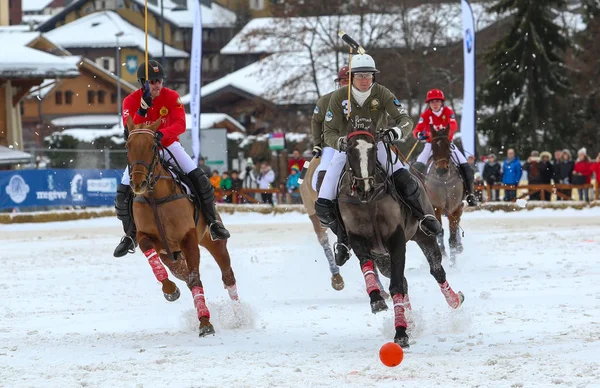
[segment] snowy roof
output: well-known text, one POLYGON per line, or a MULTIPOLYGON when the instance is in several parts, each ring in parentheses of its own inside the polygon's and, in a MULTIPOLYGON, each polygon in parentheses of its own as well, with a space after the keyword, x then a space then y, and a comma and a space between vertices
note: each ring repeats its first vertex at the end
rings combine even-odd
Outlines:
POLYGON ((0 26, 0 32, 29 32, 30 30, 29 26, 25 25, 10 25, 8 26, 0 26))
MULTIPOLYGON (((310 58, 307 53, 294 53, 274 54, 241 69, 206 85, 201 88, 201 96, 206 97, 229 87, 237 89, 241 91, 264 99, 277 105, 298 104, 312 104, 317 100, 319 95, 326 94, 334 89, 334 79, 337 74, 335 53, 322 54, 315 62, 319 94, 311 73, 305 70, 310 67, 310 58), (285 67, 285 73, 278 70, 285 67), (293 83, 294 87, 288 87, 293 83)), ((344 58, 340 53, 339 63, 343 63, 344 58)))
MULTIPOLYGON (((394 13, 378 14, 308 17, 284 18, 257 18, 252 20, 221 50, 222 54, 268 53, 305 51, 308 46, 315 52, 330 51, 336 47, 348 51, 337 34, 343 30, 368 49, 376 47, 381 48, 389 48, 429 46, 432 41, 434 45, 444 45, 461 40, 463 36, 462 28, 461 5, 459 1, 455 4, 427 4, 394 13), (410 34, 404 34, 405 29, 410 30, 410 34)), ((483 4, 473 3, 472 7, 476 22, 476 31, 481 30, 493 24, 498 16, 487 13, 483 4)))
POLYGON ((37 25, 45 22, 52 18, 53 15, 39 15, 35 14, 37 15, 23 15, 22 18, 22 23, 26 24, 30 24, 30 23, 35 26, 37 25))
MULTIPOLYGON (((233 27, 236 22, 236 16, 235 12, 213 1, 209 7, 201 3, 201 15, 203 28, 233 27)), ((170 0, 164 1, 164 18, 175 25, 182 28, 192 28, 194 21, 194 5, 198 3, 198 0, 186 0, 187 8, 180 10, 173 10, 175 7, 179 8, 182 6, 170 0)), ((156 15, 160 15, 161 11, 160 0, 155 5, 148 2, 148 10, 156 15)), ((133 0, 144 8, 145 0, 133 0)))
POLYGON ((21 2, 22 12, 37 12, 42 11, 46 8, 47 8, 49 4, 53 2, 53 0, 22 0, 21 2))
POLYGON ((119 116, 115 111, 115 114, 109 115, 90 115, 68 116, 61 117, 55 118, 51 120, 51 124, 58 127, 92 126, 112 126, 119 123, 119 116))
POLYGON ((33 31, 7 30, 0 30, 0 42, 9 42, 12 44, 22 46, 26 46, 31 43, 36 39, 41 36, 41 33, 33 31))
POLYGON ((69 56, 57 56, 38 50, 24 46, 11 40, 2 40, 2 50, 0 50, 0 77, 10 78, 11 77, 41 78, 60 77, 75 77, 79 75, 78 63, 81 61, 81 57, 69 56))
MULTIPOLYGON (((144 32, 128 22, 116 13, 112 11, 103 11, 91 14, 75 20, 65 25, 59 27, 46 33, 45 36, 52 41, 66 48, 84 47, 87 48, 113 48, 117 47, 116 33, 123 32, 123 36, 119 37, 119 46, 124 47, 135 47, 144 51, 145 36, 144 32)), ((162 43, 150 35, 148 41, 150 55, 156 57, 162 55, 162 43)), ((188 53, 165 44, 165 57, 185 58, 190 57, 188 53)))
MULTIPOLYGON (((200 129, 206 129, 213 128, 214 125, 223 121, 228 121, 235 125, 241 132, 246 132, 246 130, 239 122, 228 115, 223 113, 201 113, 201 118, 200 129)), ((186 116, 187 127, 191 129, 192 116, 188 113, 186 116)))
POLYGON ((41 84, 30 91, 29 97, 32 98, 37 98, 42 99, 46 97, 46 95, 52 91, 56 85, 57 81, 57 80, 53 78, 51 79, 45 79, 41 84))
POLYGON ((22 163, 30 161, 31 155, 22 151, 9 148, 4 146, 0 146, 0 164, 11 164, 22 163))
POLYGON ((74 129, 68 129, 58 132, 54 132, 53 135, 57 135, 61 136, 67 135, 72 137, 82 142, 92 142, 99 138, 104 137, 122 137, 123 133, 123 129, 116 127, 108 129, 82 129, 78 128, 74 129))

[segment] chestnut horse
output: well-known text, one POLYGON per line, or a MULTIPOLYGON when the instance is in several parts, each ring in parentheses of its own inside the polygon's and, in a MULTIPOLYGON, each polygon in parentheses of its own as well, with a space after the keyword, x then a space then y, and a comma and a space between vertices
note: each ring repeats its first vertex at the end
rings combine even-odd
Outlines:
POLYGON ((170 280, 163 264, 167 266, 175 277, 185 282, 192 293, 194 303, 199 319, 199 333, 201 337, 215 332, 210 320, 210 313, 206 305, 204 291, 199 271, 200 257, 199 243, 209 251, 216 261, 222 273, 222 280, 232 300, 238 300, 236 282, 225 240, 212 241, 202 212, 198 212, 197 225, 195 221, 195 204, 178 183, 160 157, 165 151, 155 139, 155 132, 160 124, 160 119, 149 126, 144 124, 134 125, 129 117, 127 123, 129 134, 126 146, 132 189, 135 195, 133 202, 134 219, 137 229, 137 240, 141 250, 147 258, 157 280, 162 283, 162 290, 165 298, 170 302, 179 299, 180 291, 176 284, 170 280))
MULTIPOLYGON (((455 263, 456 255, 462 253, 463 247, 461 239, 460 222, 463 211, 463 201, 466 197, 465 185, 460 171, 456 163, 451 160, 451 147, 455 147, 449 139, 449 127, 438 131, 432 131, 433 135, 431 142, 433 163, 427 175, 426 181, 429 197, 434 207, 436 217, 441 224, 442 215, 448 216, 450 229, 449 233, 450 261, 451 266, 455 263)), ((437 240, 443 255, 446 256, 444 240, 444 232, 437 236, 437 240)))

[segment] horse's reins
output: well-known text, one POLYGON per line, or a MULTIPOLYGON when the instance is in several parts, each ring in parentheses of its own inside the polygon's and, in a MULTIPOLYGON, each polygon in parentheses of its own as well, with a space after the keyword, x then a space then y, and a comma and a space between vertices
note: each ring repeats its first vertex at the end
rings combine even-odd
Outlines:
MULTIPOLYGON (((147 175, 146 173, 147 190, 149 194, 147 199, 152 209, 159 234, 161 238, 161 241, 169 259, 175 261, 175 258, 168 245, 166 238, 166 233, 159 216, 156 202, 153 195, 154 186, 160 177, 159 173, 153 181, 151 179, 154 173, 154 169, 156 168, 156 164, 159 159, 158 147, 155 143, 153 150, 153 157, 152 161, 149 165, 143 161, 136 161, 130 166, 130 176, 134 175, 131 169, 134 165, 140 164, 149 170, 147 175)), ((128 134, 131 136, 135 134, 147 134, 155 137, 155 132, 148 129, 135 129, 128 134)), ((173 158, 172 153, 171 156, 173 158)))

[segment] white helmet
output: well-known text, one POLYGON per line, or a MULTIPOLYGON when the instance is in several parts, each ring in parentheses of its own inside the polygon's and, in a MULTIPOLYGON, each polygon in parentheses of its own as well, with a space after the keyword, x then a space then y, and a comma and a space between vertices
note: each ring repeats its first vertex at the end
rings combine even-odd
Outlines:
POLYGON ((368 54, 360 54, 352 57, 351 63, 352 67, 351 69, 352 73, 363 72, 380 73, 376 68, 374 59, 368 54))

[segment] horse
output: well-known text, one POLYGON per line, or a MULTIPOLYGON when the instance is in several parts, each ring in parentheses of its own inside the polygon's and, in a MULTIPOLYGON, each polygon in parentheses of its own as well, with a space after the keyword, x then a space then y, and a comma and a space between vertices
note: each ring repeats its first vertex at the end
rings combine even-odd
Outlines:
POLYGON ((331 284, 332 288, 339 291, 344 288, 344 280, 340 274, 340 270, 338 266, 335 262, 334 254, 329 243, 327 228, 322 226, 316 215, 314 204, 317 198, 318 194, 312 187, 312 181, 314 177, 314 173, 320 162, 320 158, 315 157, 310 162, 305 172, 305 176, 299 188, 304 207, 311 221, 319 243, 322 247, 328 262, 331 275, 331 284))
MULTIPOLYGON (((455 262, 457 254, 463 253, 460 229, 460 222, 464 205, 463 201, 466 197, 466 192, 464 180, 456 164, 451 159, 451 143, 449 139, 449 127, 438 131, 432 131, 433 136, 431 140, 432 154, 432 166, 429 170, 426 177, 426 184, 428 188, 429 197, 434 207, 436 217, 441 224, 442 220, 442 214, 448 216, 450 228, 449 244, 450 250, 450 262, 452 266, 455 262)), ((445 258, 447 256, 444 241, 444 233, 442 232, 437 238, 438 244, 445 258)))
MULTIPOLYGON (((442 264, 442 255, 435 236, 429 236, 419 228, 418 221, 412 214, 410 208, 398 201, 396 191, 383 166, 377 166, 377 142, 372 126, 370 131, 350 129, 347 138, 347 155, 346 168, 340 180, 339 199, 339 209, 348 233, 350 246, 357 256, 360 262, 370 300, 371 309, 374 314, 388 309, 375 280, 374 269, 374 262, 383 275, 391 279, 389 290, 393 300, 395 323, 395 330, 394 342, 405 348, 409 347, 405 311, 412 309, 408 295, 408 284, 404 275, 406 259, 406 245, 409 240, 415 241, 424 253, 430 266, 430 272, 437 282, 446 301, 451 308, 456 309, 462 305, 464 298, 462 292, 454 292, 446 279, 446 274, 442 264)), ((421 186, 421 200, 425 211, 434 211, 424 190, 421 186)), ((390 159, 393 153, 388 152, 390 159)))
MULTIPOLYGON (((317 237, 319 243, 322 247, 325 255, 329 264, 329 269, 331 273, 331 284, 332 288, 339 291, 343 289, 345 285, 338 266, 335 261, 335 257, 330 245, 327 232, 328 228, 322 226, 318 218, 317 218, 314 204, 318 196, 318 192, 313 189, 312 183, 315 178, 315 172, 321 161, 321 157, 315 157, 303 168, 304 178, 299 188, 304 208, 310 219, 317 237)), ((377 269, 375 268, 376 281, 381 289, 383 289, 377 269)), ((382 293, 383 297, 387 299, 387 293, 382 293)))
POLYGON ((194 203, 179 180, 185 178, 185 174, 175 174, 179 178, 174 177, 171 167, 161 159, 161 153, 166 152, 155 139, 155 133, 160 124, 160 119, 150 125, 142 124, 134 125, 130 117, 127 121, 129 136, 126 145, 132 190, 134 194, 133 207, 134 220, 137 228, 137 239, 140 248, 146 257, 156 278, 162 285, 162 291, 165 299, 172 302, 180 298, 180 291, 176 284, 170 280, 164 265, 169 268, 174 277, 185 282, 191 291, 199 322, 199 337, 216 333, 210 321, 210 313, 207 307, 202 283, 199 271, 200 257, 199 244, 206 248, 214 258, 222 272, 222 280, 231 300, 239 301, 235 277, 232 269, 226 240, 211 241, 207 223, 201 212, 197 210, 194 203))

